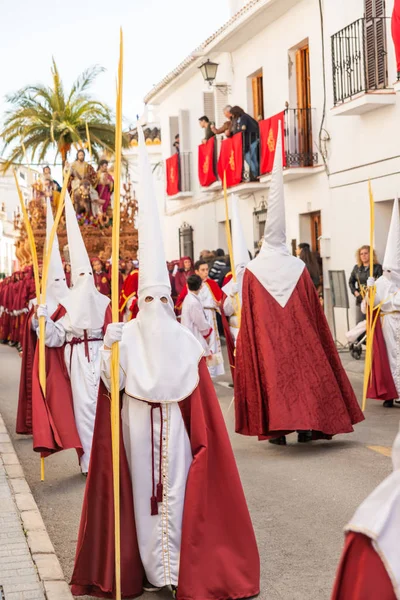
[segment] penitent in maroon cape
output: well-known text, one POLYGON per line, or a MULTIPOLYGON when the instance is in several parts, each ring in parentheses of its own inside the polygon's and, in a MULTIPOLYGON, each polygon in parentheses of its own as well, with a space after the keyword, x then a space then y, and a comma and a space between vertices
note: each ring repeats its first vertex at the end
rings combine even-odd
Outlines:
POLYGON ((338 355, 330 330, 308 271, 304 269, 286 305, 282 307, 250 270, 246 269, 243 286, 243 301, 241 323, 236 352, 235 402, 236 406, 236 431, 244 435, 276 437, 298 430, 314 430, 314 439, 353 431, 353 425, 364 419, 353 390, 338 355))
POLYGON ((349 532, 347 536, 332 595, 331 600, 397 600, 393 585, 383 562, 381 558, 375 549, 372 540, 364 534, 356 532, 349 532))
MULTIPOLYGON (((259 593, 259 557, 253 529, 232 450, 219 404, 204 359, 199 364, 199 384, 191 395, 179 403, 183 419, 189 436, 193 458, 187 481, 183 514, 178 590, 177 600, 223 600, 252 597, 259 593)), ((110 408, 109 395, 101 382, 96 418, 90 468, 86 488, 71 590, 75 596, 88 595, 103 598, 115 598, 114 537, 110 408)), ((142 594, 144 574, 137 540, 131 479, 124 446, 121 439, 121 522, 122 598, 132 598, 142 594)))
MULTIPOLYGON (((79 459, 82 455, 83 451, 76 425, 71 386, 64 358, 64 346, 57 348, 45 347, 46 379, 46 398, 43 394, 39 379, 39 344, 36 344, 33 366, 32 379, 32 421, 33 447, 34 451, 39 452, 44 456, 63 450, 76 449, 79 459)), ((64 308, 59 306, 51 318, 55 322, 64 316, 66 312, 64 308)))

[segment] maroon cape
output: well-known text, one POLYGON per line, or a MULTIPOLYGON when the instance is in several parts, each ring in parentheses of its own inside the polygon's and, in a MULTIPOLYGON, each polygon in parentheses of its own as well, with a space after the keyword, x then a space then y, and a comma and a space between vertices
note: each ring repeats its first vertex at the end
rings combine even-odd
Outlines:
POLYGON ((32 434, 32 381, 33 365, 37 340, 36 332, 32 330, 31 323, 34 311, 33 307, 28 314, 24 324, 24 328, 22 336, 22 344, 23 350, 21 368, 19 394, 16 424, 16 433, 24 435, 32 434))
MULTIPOLYGON (((259 594, 259 557, 253 529, 232 450, 219 404, 203 358, 199 368, 200 380, 197 388, 180 406, 190 440, 194 460, 189 471, 184 505, 178 589, 178 600, 220 600, 251 597, 259 594)), ((110 408, 109 394, 101 384, 97 411, 90 466, 85 495, 72 583, 72 593, 77 596, 85 594, 103 598, 115 598, 114 559, 114 536, 110 408)), ((144 574, 137 543, 131 480, 123 443, 121 439, 121 526, 122 598, 132 598, 141 594, 144 574)))
MULTIPOLYGON (((46 399, 43 395, 39 380, 39 345, 37 344, 33 363, 32 384, 33 448, 35 452, 40 452, 45 456, 63 450, 75 448, 79 457, 84 453, 76 426, 73 404, 71 385, 64 358, 64 346, 57 348, 45 347, 46 375, 46 399)), ((53 321, 57 321, 64 316, 66 312, 60 305, 51 317, 53 321)))
POLYGON ((351 385, 342 365, 316 291, 307 269, 304 270, 286 306, 282 308, 250 271, 246 269, 243 285, 243 303, 241 317, 241 326, 236 347, 235 393, 236 432, 246 435, 276 437, 298 430, 313 430, 315 440, 322 435, 329 436, 353 431, 352 425, 364 419, 351 385))
POLYGON ((373 343, 373 357, 370 383, 367 392, 367 398, 370 398, 383 401, 396 399, 398 395, 390 368, 386 345, 383 334, 380 317, 378 317, 375 329, 373 343))
POLYGON ((338 571, 331 600, 396 600, 392 583, 381 559, 374 549, 370 538, 362 534, 350 532, 346 537, 346 541, 338 571))

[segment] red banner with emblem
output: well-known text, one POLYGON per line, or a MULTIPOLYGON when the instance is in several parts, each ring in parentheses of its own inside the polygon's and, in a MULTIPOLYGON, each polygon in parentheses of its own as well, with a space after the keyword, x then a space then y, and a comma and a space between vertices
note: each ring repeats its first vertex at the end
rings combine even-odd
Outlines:
POLYGON ((240 184, 242 181, 243 165, 243 156, 242 133, 238 133, 233 136, 223 141, 222 140, 220 153, 218 161, 218 175, 223 183, 224 177, 224 172, 226 172, 226 177, 227 187, 229 187, 240 184))
POLYGON ((397 72, 399 76, 400 70, 400 0, 394 0, 394 6, 392 16, 392 21, 391 25, 392 31, 392 37, 395 49, 396 60, 397 66, 397 72))
POLYGON ((199 181, 201 186, 206 187, 214 183, 217 179, 214 169, 214 158, 215 138, 213 135, 207 142, 200 145, 198 151, 198 173, 199 181))
MULTIPOLYGON (((263 174, 272 172, 278 131, 278 124, 280 120, 281 122, 282 136, 284 132, 284 112, 280 112, 280 113, 259 122, 260 136, 260 173, 263 174)), ((282 150, 283 166, 286 167, 286 157, 285 150, 284 137, 283 135, 282 144, 282 150)))
POLYGON ((173 196, 179 193, 179 154, 176 154, 166 160, 166 168, 167 190, 167 196, 173 196))

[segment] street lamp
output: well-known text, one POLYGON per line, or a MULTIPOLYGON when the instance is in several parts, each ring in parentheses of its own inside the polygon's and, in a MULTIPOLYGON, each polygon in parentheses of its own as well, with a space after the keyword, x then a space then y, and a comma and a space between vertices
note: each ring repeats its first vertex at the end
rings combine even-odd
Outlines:
POLYGON ((205 63, 202 64, 199 68, 202 74, 204 81, 208 82, 209 86, 211 87, 216 77, 217 71, 219 65, 220 64, 212 62, 209 58, 205 63))

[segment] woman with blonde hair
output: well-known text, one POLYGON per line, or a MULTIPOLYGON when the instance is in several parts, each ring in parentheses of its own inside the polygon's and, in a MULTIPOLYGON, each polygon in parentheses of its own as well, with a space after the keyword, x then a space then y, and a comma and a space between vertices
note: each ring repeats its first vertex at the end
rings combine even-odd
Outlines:
POLYGON ((367 286, 367 281, 370 276, 376 279, 382 275, 382 267, 379 263, 375 251, 373 254, 373 264, 374 262, 373 274, 370 274, 370 245, 363 245, 357 250, 356 255, 357 264, 353 268, 349 281, 349 285, 351 292, 356 297, 356 324, 366 319, 361 310, 361 306, 362 300, 365 295, 367 286))

